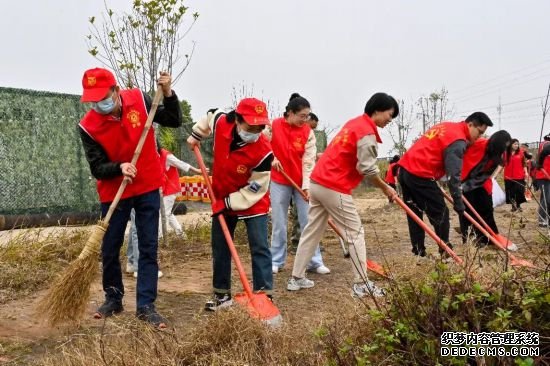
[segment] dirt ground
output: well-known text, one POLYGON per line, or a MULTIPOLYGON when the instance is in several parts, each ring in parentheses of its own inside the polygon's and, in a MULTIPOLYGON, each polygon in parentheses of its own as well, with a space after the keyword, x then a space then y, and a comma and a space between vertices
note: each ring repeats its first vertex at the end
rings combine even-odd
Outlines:
MULTIPOLYGON (((170 247, 161 249, 161 267, 165 276, 159 280, 159 293, 157 303, 158 310, 169 319, 173 327, 183 331, 191 327, 198 317, 209 316, 201 310, 211 291, 211 260, 208 242, 181 242, 171 237, 170 247)), ((324 262, 332 270, 329 275, 310 274, 309 278, 315 281, 315 288, 296 292, 286 292, 286 281, 290 275, 293 259, 291 254, 283 271, 275 275, 275 300, 286 322, 302 325, 313 331, 328 315, 333 314, 341 307, 353 307, 359 305, 350 295, 352 274, 350 261, 344 258, 333 231, 327 231, 322 243, 324 262)), ((92 288, 92 296, 87 315, 77 329, 70 327, 49 328, 41 322, 40 316, 34 310, 45 289, 30 296, 0 305, 0 363, 24 363, 40 358, 45 352, 54 353, 57 345, 78 334, 98 330, 103 323, 90 317, 103 298, 99 274, 92 288)), ((418 266, 411 253, 405 214, 398 206, 391 204, 377 192, 369 192, 356 199, 356 203, 364 222, 368 257, 381 264, 398 278, 410 278, 426 271, 425 264, 418 266)), ((523 212, 511 214, 509 205, 496 208, 496 217, 501 233, 509 237, 520 248, 516 255, 536 261, 537 238, 539 231, 536 218, 536 203, 532 201, 525 204, 523 212)), ((135 278, 125 275, 124 282, 126 289, 122 318, 133 316, 135 309, 135 278)), ((209 216, 205 206, 178 218, 189 229, 209 222, 209 216)), ((457 244, 457 254, 461 254, 464 248, 458 235, 453 228, 459 226, 456 214, 452 213, 451 232, 451 242, 457 244)), ((496 263, 503 262, 503 254, 487 247, 481 254, 496 263)), ((251 279, 248 249, 241 244, 238 248, 251 279)), ((437 255, 437 245, 428 237, 426 243, 429 253, 437 255)), ((13 231, 0 233, 0 245, 17 233, 13 231)), ((240 284, 234 270, 234 293, 240 290, 240 284)), ((384 287, 385 280, 374 275, 371 278, 384 287)), ((74 228, 64 228, 63 230, 77 230, 74 228)), ((62 230, 56 227, 48 230, 62 230)))

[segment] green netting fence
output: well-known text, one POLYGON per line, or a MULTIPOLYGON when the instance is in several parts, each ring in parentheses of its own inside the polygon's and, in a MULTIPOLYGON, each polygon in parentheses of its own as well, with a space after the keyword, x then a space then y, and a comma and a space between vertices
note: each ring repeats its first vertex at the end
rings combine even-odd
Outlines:
MULTIPOLYGON (((91 176, 89 167, 84 155, 77 127, 79 121, 86 111, 86 106, 80 103, 78 95, 0 87, 0 215, 53 214, 79 212, 99 213, 99 205, 95 185, 95 179, 91 176)), ((196 166, 196 160, 192 151, 187 149, 186 140, 190 133, 193 124, 189 113, 184 118, 183 126, 175 131, 175 141, 169 148, 179 158, 196 166)), ((212 149, 213 139, 209 138, 200 143, 204 161, 210 166, 212 159, 212 149)), ((322 131, 316 131, 318 151, 323 151, 326 146, 326 134, 322 131)))

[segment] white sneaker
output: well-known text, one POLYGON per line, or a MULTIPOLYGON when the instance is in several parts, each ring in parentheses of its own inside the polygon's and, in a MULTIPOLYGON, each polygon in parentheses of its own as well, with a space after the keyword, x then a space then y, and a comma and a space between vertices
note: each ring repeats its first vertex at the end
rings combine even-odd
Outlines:
POLYGON ((184 240, 187 240, 188 238, 187 233, 186 235, 185 231, 181 231, 183 232, 176 233, 177 236, 184 240))
POLYGON ((279 267, 277 266, 272 266, 272 272, 273 274, 277 274, 279 271, 279 267))
POLYGON ((324 265, 322 265, 314 269, 315 272, 319 274, 330 274, 330 269, 324 265))
MULTIPOLYGON (((158 273, 158 278, 162 278, 163 276, 163 272, 159 270, 158 273)), ((138 276, 138 272, 136 271, 133 276, 135 277, 133 278, 137 278, 138 276)))
POLYGON ((293 277, 292 277, 288 280, 287 285, 287 290, 290 291, 297 291, 301 289, 311 288, 314 287, 314 282, 304 277, 304 278, 297 279, 293 277))
POLYGON ((126 265, 126 273, 133 273, 137 272, 137 270, 132 264, 128 262, 126 265))
POLYGON ((369 280, 365 283, 357 283, 352 286, 352 297, 362 298, 371 294, 375 297, 383 297, 386 293, 384 289, 377 287, 372 281, 369 280))

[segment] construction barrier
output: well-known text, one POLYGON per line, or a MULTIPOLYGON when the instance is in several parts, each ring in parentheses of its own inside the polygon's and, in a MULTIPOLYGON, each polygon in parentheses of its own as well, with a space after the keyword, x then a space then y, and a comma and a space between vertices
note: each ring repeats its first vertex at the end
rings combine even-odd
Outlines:
POLYGON ((186 183, 187 177, 184 176, 179 178, 179 182, 181 187, 180 190, 180 195, 179 193, 176 197, 176 201, 183 201, 187 200, 187 194, 186 183))
MULTIPOLYGON (((203 176, 201 176, 202 193, 201 196, 202 202, 207 203, 211 203, 210 196, 209 197, 207 186, 203 176)), ((211 177, 210 178, 211 180, 211 177)))

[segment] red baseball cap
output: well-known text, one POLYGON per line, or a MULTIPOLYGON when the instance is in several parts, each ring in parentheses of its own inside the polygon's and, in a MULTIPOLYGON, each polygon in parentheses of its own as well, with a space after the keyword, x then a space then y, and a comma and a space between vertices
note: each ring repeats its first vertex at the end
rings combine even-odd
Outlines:
POLYGON ((85 71, 82 81, 83 91, 81 102, 97 102, 103 100, 110 89, 117 85, 114 75, 109 70, 101 68, 93 68, 85 71))
POLYGON ((258 99, 254 98, 245 98, 240 101, 236 107, 235 112, 242 116, 246 123, 250 125, 265 125, 270 124, 267 111, 266 104, 262 101, 258 99))

